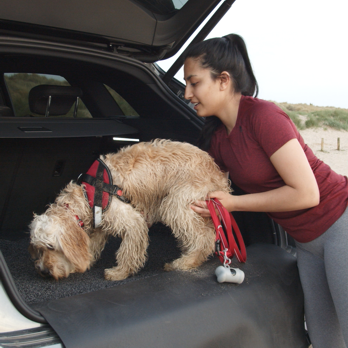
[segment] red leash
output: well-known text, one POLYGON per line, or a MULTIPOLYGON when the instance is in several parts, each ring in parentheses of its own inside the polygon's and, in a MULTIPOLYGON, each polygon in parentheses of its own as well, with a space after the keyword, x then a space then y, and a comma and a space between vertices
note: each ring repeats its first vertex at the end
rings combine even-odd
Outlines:
POLYGON ((247 258, 245 244, 237 224, 231 213, 230 213, 224 208, 219 200, 214 198, 206 201, 209 210, 215 227, 216 233, 216 250, 215 252, 219 257, 224 266, 229 266, 234 254, 236 257, 240 263, 245 263, 247 258), (217 216, 215 209, 216 208, 219 213, 221 218, 221 222, 217 216), (238 241, 238 245, 236 242, 233 234, 233 230, 235 234, 238 241), (222 223, 225 228, 225 232, 221 224, 222 223), (240 249, 238 246, 239 243, 240 249))

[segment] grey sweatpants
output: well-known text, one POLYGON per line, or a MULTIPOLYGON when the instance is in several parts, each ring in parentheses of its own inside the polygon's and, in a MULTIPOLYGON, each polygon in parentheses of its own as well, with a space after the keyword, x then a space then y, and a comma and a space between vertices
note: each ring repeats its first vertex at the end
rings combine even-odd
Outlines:
POLYGON ((306 243, 302 243, 296 242, 298 253, 298 266, 305 299, 305 314, 309 335, 314 348, 348 348, 348 208, 343 215, 322 235, 313 241, 306 243))

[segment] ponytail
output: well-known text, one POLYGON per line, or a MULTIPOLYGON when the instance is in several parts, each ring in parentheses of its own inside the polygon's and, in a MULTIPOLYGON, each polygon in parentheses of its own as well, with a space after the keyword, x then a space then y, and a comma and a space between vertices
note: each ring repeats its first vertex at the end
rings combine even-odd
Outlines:
MULTIPOLYGON (((248 54, 245 42, 239 35, 234 34, 230 34, 222 37, 229 42, 229 46, 236 51, 235 56, 239 58, 238 55, 238 50, 241 56, 241 60, 235 62, 236 64, 234 71, 225 70, 232 74, 233 80, 235 84, 234 87, 236 92, 241 92, 242 95, 251 96, 257 97, 259 91, 258 84, 253 72, 250 60, 248 54), (237 77, 240 76, 240 78, 237 77)), ((232 65, 233 61, 229 64, 232 65)), ((224 70, 223 68, 220 73, 224 70)), ((231 58, 233 59, 233 55, 231 58)))
MULTIPOLYGON (((207 68, 211 70, 211 76, 213 80, 217 79, 224 70, 230 74, 235 92, 239 92, 243 95, 257 97, 259 91, 257 81, 253 72, 244 40, 239 35, 231 34, 220 38, 216 38, 203 41, 189 48, 185 55, 185 59, 190 58, 198 59, 203 68, 207 68)), ((205 124, 202 129, 200 137, 198 140, 198 146, 202 149, 208 151, 210 147, 211 139, 214 133, 222 122, 215 116, 210 116, 205 119, 205 124)))

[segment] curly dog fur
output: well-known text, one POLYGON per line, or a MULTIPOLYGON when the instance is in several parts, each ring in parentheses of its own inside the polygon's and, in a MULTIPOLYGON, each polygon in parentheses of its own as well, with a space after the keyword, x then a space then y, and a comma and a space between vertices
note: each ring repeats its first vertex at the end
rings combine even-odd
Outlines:
POLYGON ((148 226, 156 222, 161 222, 170 227, 180 246, 182 253, 180 258, 165 265, 165 270, 187 270, 200 266, 214 251, 215 234, 211 220, 202 218, 189 207, 194 200, 204 200, 210 191, 221 190, 230 192, 229 182, 208 154, 190 144, 165 140, 156 140, 148 143, 141 143, 124 148, 115 154, 108 154, 101 157, 111 171, 114 184, 122 188, 124 195, 132 204, 126 204, 113 196, 109 209, 103 215, 101 226, 94 230, 92 221, 93 213, 84 195, 84 187, 70 181, 43 215, 35 215, 30 227, 31 233, 30 253, 36 259, 36 267, 42 275, 50 275, 56 279, 63 278, 74 272, 86 272, 99 257, 109 236, 118 236, 122 238, 122 242, 116 254, 117 266, 105 270, 105 278, 109 280, 121 280, 136 273, 143 267, 147 257, 147 248, 149 243, 148 226), (84 229, 77 225, 76 214, 84 223, 84 229))

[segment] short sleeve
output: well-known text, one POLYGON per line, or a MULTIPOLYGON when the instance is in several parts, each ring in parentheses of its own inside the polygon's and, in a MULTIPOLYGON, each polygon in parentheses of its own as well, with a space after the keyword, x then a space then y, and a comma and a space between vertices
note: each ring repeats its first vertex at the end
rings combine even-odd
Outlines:
POLYGON ((252 115, 253 131, 256 139, 267 155, 270 158, 275 152, 292 139, 299 138, 299 134, 294 124, 287 114, 282 111, 279 107, 272 103, 269 103, 263 106, 252 115))

